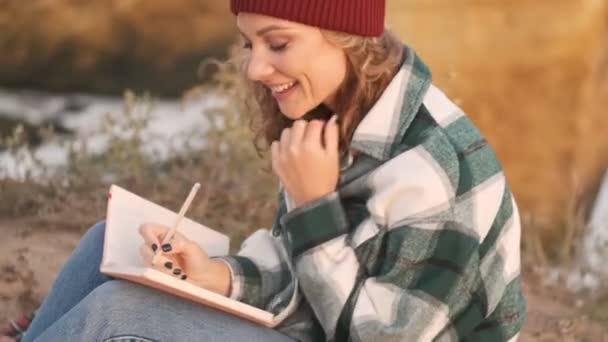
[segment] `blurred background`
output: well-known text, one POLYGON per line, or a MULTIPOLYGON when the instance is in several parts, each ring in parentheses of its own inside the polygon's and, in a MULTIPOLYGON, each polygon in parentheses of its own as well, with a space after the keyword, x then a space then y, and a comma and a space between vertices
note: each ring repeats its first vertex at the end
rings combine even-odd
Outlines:
MULTIPOLYGON (((0 319, 36 306, 47 290, 56 272, 87 226, 104 217, 105 189, 114 182, 165 205, 176 207, 195 179, 209 186, 191 215, 197 220, 236 236, 233 248, 253 228, 270 224, 277 186, 252 147, 235 70, 229 66, 202 63, 211 59, 226 60, 236 41, 236 29, 226 1, 176 0, 31 0, 26 2, 0 0, 0 206, 0 232, 7 238, 0 242, 0 266, 5 272, 0 278, 0 319), (242 163, 252 164, 244 177, 242 163)), ((387 26, 399 34, 430 65, 435 83, 469 114, 497 151, 520 206, 523 223, 523 264, 530 309, 524 340, 608 340, 604 326, 608 320, 608 298, 604 287, 608 271, 602 264, 608 253, 608 205, 600 202, 608 155, 608 0, 388 0, 387 26)))

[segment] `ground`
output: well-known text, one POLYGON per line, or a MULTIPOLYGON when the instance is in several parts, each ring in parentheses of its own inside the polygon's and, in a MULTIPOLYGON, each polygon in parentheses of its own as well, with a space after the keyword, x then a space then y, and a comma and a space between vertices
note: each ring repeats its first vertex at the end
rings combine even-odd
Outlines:
MULTIPOLYGON (((31 310, 44 296, 65 259, 78 243, 81 233, 72 231, 46 230, 24 221, 12 221, 8 222, 0 222, 0 234, 4 237, 0 242, 0 309, 0 322, 21 312, 31 310)), ((587 300, 576 296, 563 287, 546 285, 542 277, 538 272, 526 271, 524 275, 525 282, 524 286, 528 302, 528 319, 520 341, 608 341, 608 331, 600 322, 592 320, 587 314, 587 300)))

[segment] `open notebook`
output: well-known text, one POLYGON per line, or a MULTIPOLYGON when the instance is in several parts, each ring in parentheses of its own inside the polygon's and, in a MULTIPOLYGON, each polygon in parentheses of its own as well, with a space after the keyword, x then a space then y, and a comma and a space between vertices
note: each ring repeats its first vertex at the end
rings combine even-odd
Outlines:
MULTIPOLYGON (((118 278, 125 279, 164 291, 232 314, 268 327, 273 327, 277 325, 278 321, 272 313, 260 309, 234 300, 196 286, 152 268, 145 266, 138 250, 144 239, 138 234, 138 228, 143 222, 155 223, 172 226, 178 214, 112 184, 108 197, 105 238, 103 256, 100 268, 102 273, 118 278)), ((228 237, 205 226, 184 217, 180 224, 179 230, 183 235, 196 242, 211 256, 226 255, 230 246, 228 237)))

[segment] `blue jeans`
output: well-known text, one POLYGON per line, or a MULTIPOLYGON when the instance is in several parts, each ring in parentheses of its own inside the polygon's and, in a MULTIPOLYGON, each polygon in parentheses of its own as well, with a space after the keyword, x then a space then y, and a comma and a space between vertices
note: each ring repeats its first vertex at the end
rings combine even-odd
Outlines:
POLYGON ((126 281, 113 279, 100 273, 99 268, 101 260, 105 227, 104 223, 98 223, 87 232, 60 272, 53 286, 22 341, 88 341, 121 342, 134 341, 138 342, 175 341, 246 341, 293 342, 293 340, 280 332, 255 324, 207 307, 159 291, 126 281))

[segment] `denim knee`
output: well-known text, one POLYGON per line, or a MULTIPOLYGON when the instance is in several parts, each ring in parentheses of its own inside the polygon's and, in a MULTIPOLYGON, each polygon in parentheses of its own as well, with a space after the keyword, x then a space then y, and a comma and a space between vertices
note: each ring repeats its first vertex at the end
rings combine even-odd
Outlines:
POLYGON ((105 234, 105 221, 100 221, 89 228, 81 238, 80 245, 95 246, 101 246, 102 248, 105 234))
POLYGON ((115 342, 125 342, 129 341, 136 342, 156 342, 156 340, 136 334, 126 332, 131 331, 145 331, 148 329, 143 329, 151 317, 147 317, 142 311, 140 307, 144 302, 150 290, 139 285, 121 280, 111 280, 101 285, 88 295, 86 299, 79 304, 86 314, 88 327, 86 329, 90 333, 109 336, 102 341, 115 342))
POLYGON ((120 335, 122 336, 117 336, 109 338, 103 341, 104 342, 156 342, 158 341, 147 338, 139 336, 131 335, 120 335))
POLYGON ((105 234, 105 220, 103 220, 96 223, 88 229, 86 233, 84 234, 83 238, 99 240, 97 239, 103 239, 103 238, 105 234))
POLYGON ((65 320, 60 328, 61 333, 78 330, 79 334, 76 340, 82 341, 127 342, 189 341, 197 340, 204 341, 235 341, 239 340, 262 341, 292 341, 276 332, 239 319, 216 310, 131 282, 120 280, 110 280, 99 286, 74 308, 72 312, 63 318, 65 320))
POLYGON ((107 322, 116 323, 122 327, 127 322, 137 323, 137 319, 148 318, 148 311, 144 308, 151 303, 157 304, 161 302, 160 298, 169 296, 148 287, 147 287, 124 280, 118 280, 114 280, 108 281, 96 288, 84 301, 87 307, 85 311, 99 313, 105 313, 107 322))
POLYGON ((88 296, 86 301, 88 304, 90 311, 113 313, 128 312, 136 307, 133 306, 137 304, 138 296, 136 289, 142 286, 123 280, 112 280, 101 285, 97 288, 88 296))

